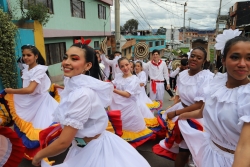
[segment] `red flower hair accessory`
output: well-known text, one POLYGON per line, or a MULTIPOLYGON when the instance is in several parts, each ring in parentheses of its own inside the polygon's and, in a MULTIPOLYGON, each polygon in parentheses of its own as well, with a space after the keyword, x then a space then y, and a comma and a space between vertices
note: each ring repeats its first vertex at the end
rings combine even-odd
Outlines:
POLYGON ((91 41, 91 39, 86 39, 85 41, 83 37, 82 36, 80 41, 76 39, 74 40, 74 44, 81 43, 83 45, 88 45, 91 41))

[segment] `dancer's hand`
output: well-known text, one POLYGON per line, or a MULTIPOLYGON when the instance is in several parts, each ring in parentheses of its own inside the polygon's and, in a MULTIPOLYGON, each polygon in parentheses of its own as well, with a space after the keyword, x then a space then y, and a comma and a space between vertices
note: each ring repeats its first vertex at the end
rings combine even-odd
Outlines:
POLYGON ((41 162, 42 158, 39 158, 38 154, 36 154, 32 161, 32 165, 36 166, 40 166, 41 164, 41 162))
POLYGON ((11 88, 5 88, 5 92, 11 94, 13 94, 13 89, 11 88))
POLYGON ((167 91, 168 90, 170 89, 170 85, 168 83, 166 86, 167 91))
POLYGON ((172 112, 167 113, 167 118, 169 119, 173 119, 176 115, 175 116, 175 111, 170 111, 172 112))

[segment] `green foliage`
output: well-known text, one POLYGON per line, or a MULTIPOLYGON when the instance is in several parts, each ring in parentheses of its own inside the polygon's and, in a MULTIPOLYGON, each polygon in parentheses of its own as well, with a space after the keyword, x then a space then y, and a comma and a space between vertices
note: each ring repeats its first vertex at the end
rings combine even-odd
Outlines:
POLYGON ((17 70, 16 66, 15 49, 15 37, 17 28, 16 27, 12 22, 9 15, 6 12, 5 14, 1 8, 0 10, 0 40, 0 77, 5 88, 11 87, 12 88, 17 88, 17 70))
POLYGON ((162 27, 161 27, 157 30, 157 34, 160 35, 165 35, 167 30, 166 28, 162 27))
POLYGON ((214 49, 210 49, 210 62, 213 62, 214 60, 214 49))
POLYGON ((25 11, 23 8, 24 5, 23 0, 19 0, 20 7, 22 12, 22 18, 20 19, 21 21, 26 20, 35 20, 39 21, 44 27, 48 22, 49 20, 51 15, 48 12, 49 10, 47 6, 46 7, 43 3, 37 2, 29 3, 28 2, 27 7, 25 11))
POLYGON ((130 32, 128 33, 132 33, 138 30, 138 26, 139 24, 138 20, 132 19, 131 19, 127 21, 126 22, 123 27, 124 30, 130 32))
POLYGON ((183 53, 188 53, 189 52, 189 48, 179 48, 182 52, 183 53))

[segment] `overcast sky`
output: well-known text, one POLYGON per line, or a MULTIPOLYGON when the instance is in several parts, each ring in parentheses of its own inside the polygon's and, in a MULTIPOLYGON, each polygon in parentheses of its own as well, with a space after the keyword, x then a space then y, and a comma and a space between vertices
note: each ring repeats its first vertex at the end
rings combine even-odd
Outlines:
MULTIPOLYGON (((215 29, 216 22, 216 18, 218 13, 220 0, 120 0, 120 25, 124 25, 125 22, 130 19, 137 19, 139 22, 139 29, 143 30, 147 29, 151 26, 154 29, 156 29, 163 26, 163 27, 170 28, 172 24, 175 28, 183 27, 183 19, 184 15, 183 13, 184 9, 183 3, 187 2, 186 10, 185 16, 186 14, 186 21, 185 23, 186 27, 189 26, 189 22, 188 18, 191 18, 190 25, 192 27, 203 29, 215 29), (170 3, 175 2, 177 3, 170 3)), ((242 0, 222 0, 222 7, 221 14, 227 14, 230 7, 234 5, 238 1, 242 0)), ((111 18, 112 30, 114 30, 114 5, 111 8, 111 18)))

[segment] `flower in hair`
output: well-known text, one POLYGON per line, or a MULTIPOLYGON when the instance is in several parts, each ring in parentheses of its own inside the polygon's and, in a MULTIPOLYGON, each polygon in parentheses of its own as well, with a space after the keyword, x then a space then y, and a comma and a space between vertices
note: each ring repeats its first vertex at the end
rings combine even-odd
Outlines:
POLYGON ((240 35, 241 33, 242 32, 237 29, 236 30, 228 29, 229 30, 225 30, 224 29, 223 34, 221 34, 217 35, 216 39, 216 43, 215 46, 216 50, 220 50, 222 55, 223 53, 223 52, 226 42, 231 39, 235 37, 240 35))
POLYGON ((191 53, 193 50, 192 48, 188 53, 187 51, 188 59, 189 59, 191 55, 191 53))
POLYGON ((91 39, 86 39, 85 41, 83 37, 82 36, 80 41, 78 40, 74 40, 74 42, 75 44, 80 43, 84 45, 88 45, 91 41, 91 39))

